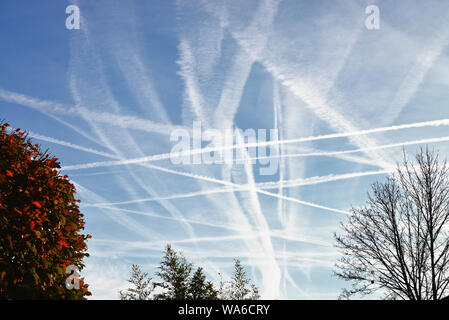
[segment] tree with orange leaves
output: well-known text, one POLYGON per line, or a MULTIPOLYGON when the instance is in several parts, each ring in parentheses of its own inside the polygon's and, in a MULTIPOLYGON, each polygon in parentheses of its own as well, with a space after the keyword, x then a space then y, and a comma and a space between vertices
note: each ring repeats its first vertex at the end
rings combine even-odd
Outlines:
POLYGON ((75 188, 66 175, 62 177, 57 169, 61 167, 57 158, 52 157, 47 151, 43 152, 37 144, 32 144, 26 133, 18 129, 14 130, 6 123, 0 123, 0 299, 85 299, 90 293, 82 278, 77 289, 66 285, 67 277, 74 276, 66 273, 67 268, 70 264, 80 270, 84 267, 83 258, 88 256, 86 241, 91 235, 80 234, 84 224, 83 214, 79 210, 75 196, 75 188))

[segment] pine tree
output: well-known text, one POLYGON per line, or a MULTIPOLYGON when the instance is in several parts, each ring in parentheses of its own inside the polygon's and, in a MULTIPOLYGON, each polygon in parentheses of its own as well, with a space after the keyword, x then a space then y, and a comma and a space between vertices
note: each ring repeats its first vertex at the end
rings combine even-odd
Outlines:
POLYGON ((131 276, 129 280, 128 280, 134 287, 128 289, 124 291, 119 292, 121 300, 149 300, 152 293, 154 289, 154 284, 151 283, 152 278, 148 278, 148 273, 143 273, 138 265, 132 264, 131 276))
POLYGON ((163 280, 163 282, 156 283, 157 286, 165 289, 163 293, 155 295, 155 299, 170 300, 181 300, 188 299, 188 295, 190 280, 190 275, 192 268, 192 264, 188 262, 182 254, 178 254, 169 244, 166 247, 165 255, 159 267, 159 271, 155 274, 163 280))
POLYGON ((206 276, 205 276, 201 267, 198 267, 192 277, 190 281, 188 293, 188 298, 194 300, 216 300, 218 297, 218 292, 214 288, 212 282, 206 280, 206 276))
POLYGON ((183 254, 177 252, 168 244, 163 258, 156 274, 160 278, 161 282, 155 282, 150 286, 151 277, 149 280, 146 273, 142 273, 137 265, 132 265, 132 275, 129 281, 135 287, 124 292, 120 291, 121 300, 144 300, 148 299, 156 287, 161 288, 163 292, 153 295, 154 300, 215 300, 219 299, 224 300, 256 300, 260 298, 258 289, 247 277, 243 267, 238 259, 235 260, 234 272, 231 281, 224 282, 221 279, 219 289, 215 289, 214 284, 206 278, 202 267, 198 267, 191 275, 193 264, 187 261, 183 254))
POLYGON ((245 297, 251 292, 248 288, 249 283, 249 279, 246 276, 246 274, 241 264, 240 260, 236 259, 235 260, 234 273, 232 278, 231 285, 231 299, 236 300, 246 300, 245 297))
POLYGON ((223 282, 223 280, 220 281, 219 298, 223 300, 256 300, 260 299, 259 290, 247 277, 243 267, 239 259, 235 259, 234 270, 233 275, 230 282, 223 282))
POLYGON ((251 284, 251 294, 249 298, 249 300, 259 300, 260 298, 259 290, 255 284, 251 284))

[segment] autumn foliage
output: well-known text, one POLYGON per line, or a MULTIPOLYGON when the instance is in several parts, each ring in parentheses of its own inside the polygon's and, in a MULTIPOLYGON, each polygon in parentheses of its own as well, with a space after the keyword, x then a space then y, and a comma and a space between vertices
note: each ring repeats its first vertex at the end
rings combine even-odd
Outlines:
POLYGON ((91 236, 81 234, 84 224, 83 215, 79 210, 75 196, 75 189, 66 176, 61 176, 58 170, 60 166, 57 158, 53 158, 46 152, 42 152, 37 144, 33 145, 27 135, 19 129, 13 131, 7 123, 0 123, 0 299, 83 299, 90 293, 81 278, 79 290, 66 288, 66 266, 75 265, 80 271, 84 266, 82 259, 88 255, 86 241, 91 236))

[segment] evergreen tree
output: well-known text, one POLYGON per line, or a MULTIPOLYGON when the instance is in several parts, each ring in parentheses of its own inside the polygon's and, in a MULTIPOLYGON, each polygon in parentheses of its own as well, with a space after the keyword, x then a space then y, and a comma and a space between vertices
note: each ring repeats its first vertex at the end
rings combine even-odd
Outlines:
POLYGON ((205 276, 201 267, 198 267, 192 277, 190 281, 188 293, 188 298, 194 300, 216 300, 218 297, 218 292, 214 288, 212 282, 206 280, 206 276, 205 276))
POLYGON ((249 282, 249 280, 246 276, 246 274, 241 264, 240 260, 236 259, 235 258, 235 262, 234 271, 231 283, 231 299, 236 300, 246 300, 245 297, 250 293, 250 289, 248 288, 249 282))
POLYGON ((150 284, 151 280, 146 273, 142 273, 138 265, 133 265, 131 279, 127 280, 135 286, 124 292, 120 291, 121 300, 148 300, 156 287, 162 288, 161 292, 152 296, 156 300, 215 300, 219 299, 224 300, 256 300, 260 298, 258 289, 247 277, 243 267, 238 259, 235 260, 234 272, 231 281, 225 282, 221 279, 219 290, 216 289, 211 281, 208 281, 202 267, 196 268, 195 272, 191 274, 193 265, 182 254, 177 252, 168 244, 166 248, 164 256, 156 273, 161 281, 150 284))
POLYGON ((159 271, 155 274, 163 280, 163 282, 156 283, 157 286, 165 289, 163 293, 155 295, 155 299, 170 300, 181 300, 188 299, 188 294, 190 282, 190 275, 192 268, 192 264, 188 262, 182 254, 178 254, 169 244, 166 247, 165 255, 159 267, 159 271))
POLYGON ((255 284, 251 284, 251 293, 249 299, 250 300, 259 300, 260 298, 259 290, 255 284))
POLYGON ((148 273, 143 273, 138 265, 132 264, 131 276, 128 281, 134 286, 132 288, 128 288, 127 290, 119 292, 121 300, 149 300, 152 293, 154 289, 154 285, 151 282, 152 278, 148 278, 148 273))
POLYGON ((219 298, 223 300, 256 300, 260 299, 259 290, 247 277, 243 267, 239 259, 235 259, 234 270, 233 275, 230 282, 226 282, 220 281, 219 298))

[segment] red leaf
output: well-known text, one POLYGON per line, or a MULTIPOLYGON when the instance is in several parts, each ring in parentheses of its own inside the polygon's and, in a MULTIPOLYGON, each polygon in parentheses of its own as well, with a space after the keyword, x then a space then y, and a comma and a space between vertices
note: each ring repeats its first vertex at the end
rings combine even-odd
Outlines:
POLYGON ((36 207, 41 208, 42 207, 40 203, 38 201, 34 201, 33 203, 36 207))
POLYGON ((6 171, 6 175, 10 177, 13 177, 13 173, 11 171, 7 170, 6 171))
POLYGON ((66 241, 62 240, 60 240, 56 243, 58 244, 60 249, 63 247, 69 248, 67 247, 69 247, 66 241))

